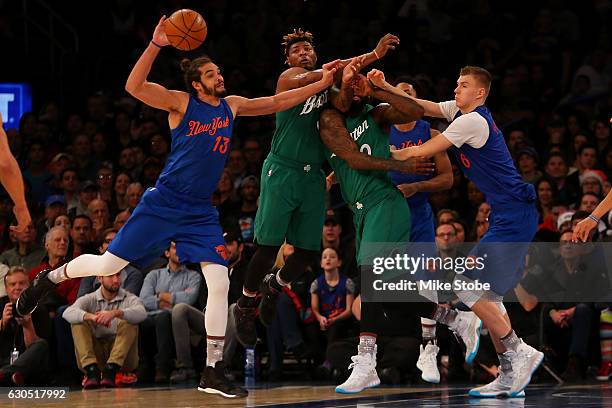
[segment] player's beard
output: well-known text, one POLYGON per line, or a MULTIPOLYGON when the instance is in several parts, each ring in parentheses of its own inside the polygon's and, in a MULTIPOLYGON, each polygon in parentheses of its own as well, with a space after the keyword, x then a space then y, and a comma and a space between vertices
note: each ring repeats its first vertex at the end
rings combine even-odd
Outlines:
POLYGON ((217 92, 216 87, 207 87, 205 84, 201 83, 204 89, 205 93, 205 94, 213 96, 218 98, 222 98, 226 96, 227 94, 227 90, 225 89, 222 91, 218 91, 217 92))

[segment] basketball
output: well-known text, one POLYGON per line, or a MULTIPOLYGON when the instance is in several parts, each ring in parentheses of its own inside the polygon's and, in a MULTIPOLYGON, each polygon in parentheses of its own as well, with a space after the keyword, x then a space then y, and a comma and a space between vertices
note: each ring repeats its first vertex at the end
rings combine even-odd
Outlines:
POLYGON ((190 51, 199 47, 205 40, 207 33, 207 26, 205 20, 198 12, 188 9, 182 9, 175 12, 166 20, 165 29, 166 35, 171 45, 180 50, 185 51, 190 51))

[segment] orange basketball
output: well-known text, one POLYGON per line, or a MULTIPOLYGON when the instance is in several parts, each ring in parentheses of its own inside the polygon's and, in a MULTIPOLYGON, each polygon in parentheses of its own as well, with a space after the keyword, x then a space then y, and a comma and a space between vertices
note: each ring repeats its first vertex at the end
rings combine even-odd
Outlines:
POLYGON ((201 15, 197 12, 189 9, 182 9, 173 13, 165 22, 165 30, 168 40, 172 46, 180 50, 189 51, 196 49, 202 44, 206 37, 207 33, 207 26, 205 21, 201 15))

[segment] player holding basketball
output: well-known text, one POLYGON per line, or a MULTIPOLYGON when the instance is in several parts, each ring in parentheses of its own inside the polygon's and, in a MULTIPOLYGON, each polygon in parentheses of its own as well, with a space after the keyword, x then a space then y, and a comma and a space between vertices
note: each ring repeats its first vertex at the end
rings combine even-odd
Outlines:
MULTIPOLYGON (((493 251, 495 247, 486 244, 504 242, 527 243, 532 241, 538 225, 538 215, 535 205, 536 197, 534 187, 523 182, 514 165, 501 132, 497 127, 485 102, 490 90, 491 74, 483 68, 467 66, 461 69, 455 92, 455 100, 438 103, 419 99, 415 99, 425 110, 425 115, 447 119, 451 124, 442 134, 420 145, 393 152, 393 156, 398 159, 423 156, 431 157, 450 148, 457 158, 465 175, 484 193, 491 208, 490 225, 488 231, 481 240, 485 247, 493 251)), ((491 284, 493 294, 467 291, 456 292, 459 298, 479 316, 490 331, 501 365, 500 374, 492 383, 471 390, 469 394, 476 397, 492 397, 499 396, 522 397, 533 373, 543 360, 543 354, 523 342, 513 330, 501 299, 507 291, 514 288, 520 279, 528 245, 517 244, 520 250, 502 250, 489 257, 481 277, 491 284)), ((449 309, 448 314, 442 317, 442 323, 453 322, 456 312, 449 309)), ((470 271, 464 274, 472 279, 470 271)), ((474 253, 480 253, 477 246, 474 253)))
MULTIPOLYGON (((260 202, 255 223, 255 240, 258 247, 249 265, 243 289, 243 294, 234 310, 238 339, 244 346, 256 344, 255 315, 258 300, 257 295, 261 284, 263 297, 260 310, 260 319, 267 327, 275 315, 277 297, 282 288, 303 274, 308 265, 317 263, 321 240, 321 232, 325 214, 325 176, 321 169, 325 159, 318 129, 319 114, 329 99, 341 109, 346 110, 351 101, 342 100, 342 95, 325 91, 311 97, 303 104, 277 114, 275 131, 270 152, 265 161, 262 169, 260 202), (269 273, 279 247, 286 241, 294 246, 296 252, 288 258, 284 267, 274 275, 269 273)), ((286 62, 290 67, 279 76, 277 84, 277 93, 306 86, 320 80, 322 71, 315 69, 317 58, 314 48, 312 34, 298 29, 283 37, 286 62)), ((383 36, 374 51, 344 62, 344 75, 350 77, 352 73, 384 56, 399 43, 399 38, 390 34, 383 36)), ((395 162, 393 168, 404 171, 414 171, 412 164, 395 162)), ((372 166, 380 165, 376 159, 362 155, 372 166)))
MULTIPOLYGON (((354 81, 352 103, 346 118, 336 110, 328 109, 321 114, 321 138, 326 146, 326 155, 340 185, 343 196, 353 211, 357 245, 357 260, 360 268, 368 258, 367 249, 363 244, 388 242, 407 243, 410 239, 411 213, 403 194, 395 187, 386 171, 363 171, 352 164, 356 153, 360 151, 384 159, 389 159, 389 133, 391 125, 412 122, 422 117, 424 110, 401 90, 387 83, 381 71, 371 70, 366 79, 362 74, 354 81), (375 107, 366 104, 366 100, 371 97, 386 102, 375 107)), ((347 381, 336 387, 336 393, 357 393, 380 384, 376 369, 377 337, 378 325, 384 318, 383 303, 367 301, 362 303, 358 354, 352 357, 351 374, 347 381)), ((476 352, 481 321, 471 312, 461 312, 451 326, 464 340, 468 349, 468 354, 476 352)), ((433 317, 446 312, 447 308, 432 303, 427 298, 417 295, 418 303, 410 304, 410 310, 414 315, 433 317)), ((433 165, 428 173, 433 173, 433 165)))
MULTIPOLYGON (((428 201, 430 192, 443 191, 450 189, 453 183, 453 176, 451 164, 447 154, 443 151, 433 156, 436 168, 437 174, 428 176, 418 175, 411 175, 394 172, 390 173, 392 182, 404 195, 410 208, 411 218, 410 242, 435 243, 434 219, 431 207, 428 201)), ((436 321, 422 317, 421 322, 423 343, 420 348, 420 354, 416 366, 422 371, 421 378, 425 381, 433 383, 439 383, 440 375, 437 365, 437 354, 439 349, 436 343, 436 321)), ((389 141, 391 145, 397 148, 402 148, 421 145, 432 138, 438 136, 441 132, 430 128, 429 122, 422 120, 417 120, 412 122, 391 126, 389 141)), ((412 97, 417 97, 417 93, 411 80, 399 78, 396 87, 412 97)))
MULTIPOLYGON (((148 189, 130 218, 102 256, 82 255, 56 270, 41 272, 32 286, 21 294, 15 309, 19 315, 27 315, 35 308, 39 299, 61 281, 78 277, 115 274, 130 263, 143 266, 163 252, 171 241, 175 241, 180 262, 199 262, 208 287, 205 323, 207 335, 207 361, 198 390, 228 397, 244 397, 248 393, 242 388, 231 384, 224 376, 223 349, 227 318, 227 296, 229 284, 225 245, 216 210, 210 201, 222 173, 231 142, 233 121, 236 116, 264 115, 288 109, 330 86, 338 61, 324 65, 320 78, 307 86, 268 97, 249 99, 237 96, 227 96, 220 70, 207 56, 182 63, 186 85, 191 93, 169 90, 158 84, 147 81, 150 69, 161 48, 169 44, 164 28, 165 17, 162 17, 154 32, 152 40, 132 70, 126 84, 126 91, 152 107, 169 111, 168 120, 172 135, 172 151, 155 187, 148 189)), ((170 303, 172 299, 159 299, 170 303)))
POLYGON ((10 196, 14 204, 13 212, 17 220, 17 226, 11 227, 12 231, 19 232, 24 231, 31 222, 31 219, 25 198, 23 178, 18 164, 11 152, 8 143, 8 138, 5 130, 4 132, 2 115, 0 113, 0 181, 10 196))

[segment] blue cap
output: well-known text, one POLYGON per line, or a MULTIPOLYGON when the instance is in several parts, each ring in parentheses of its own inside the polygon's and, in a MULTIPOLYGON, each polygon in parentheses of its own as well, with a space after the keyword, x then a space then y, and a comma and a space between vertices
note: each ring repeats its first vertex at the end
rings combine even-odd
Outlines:
POLYGON ((52 195, 48 197, 45 202, 45 206, 49 206, 56 203, 66 204, 65 199, 63 195, 52 195))

